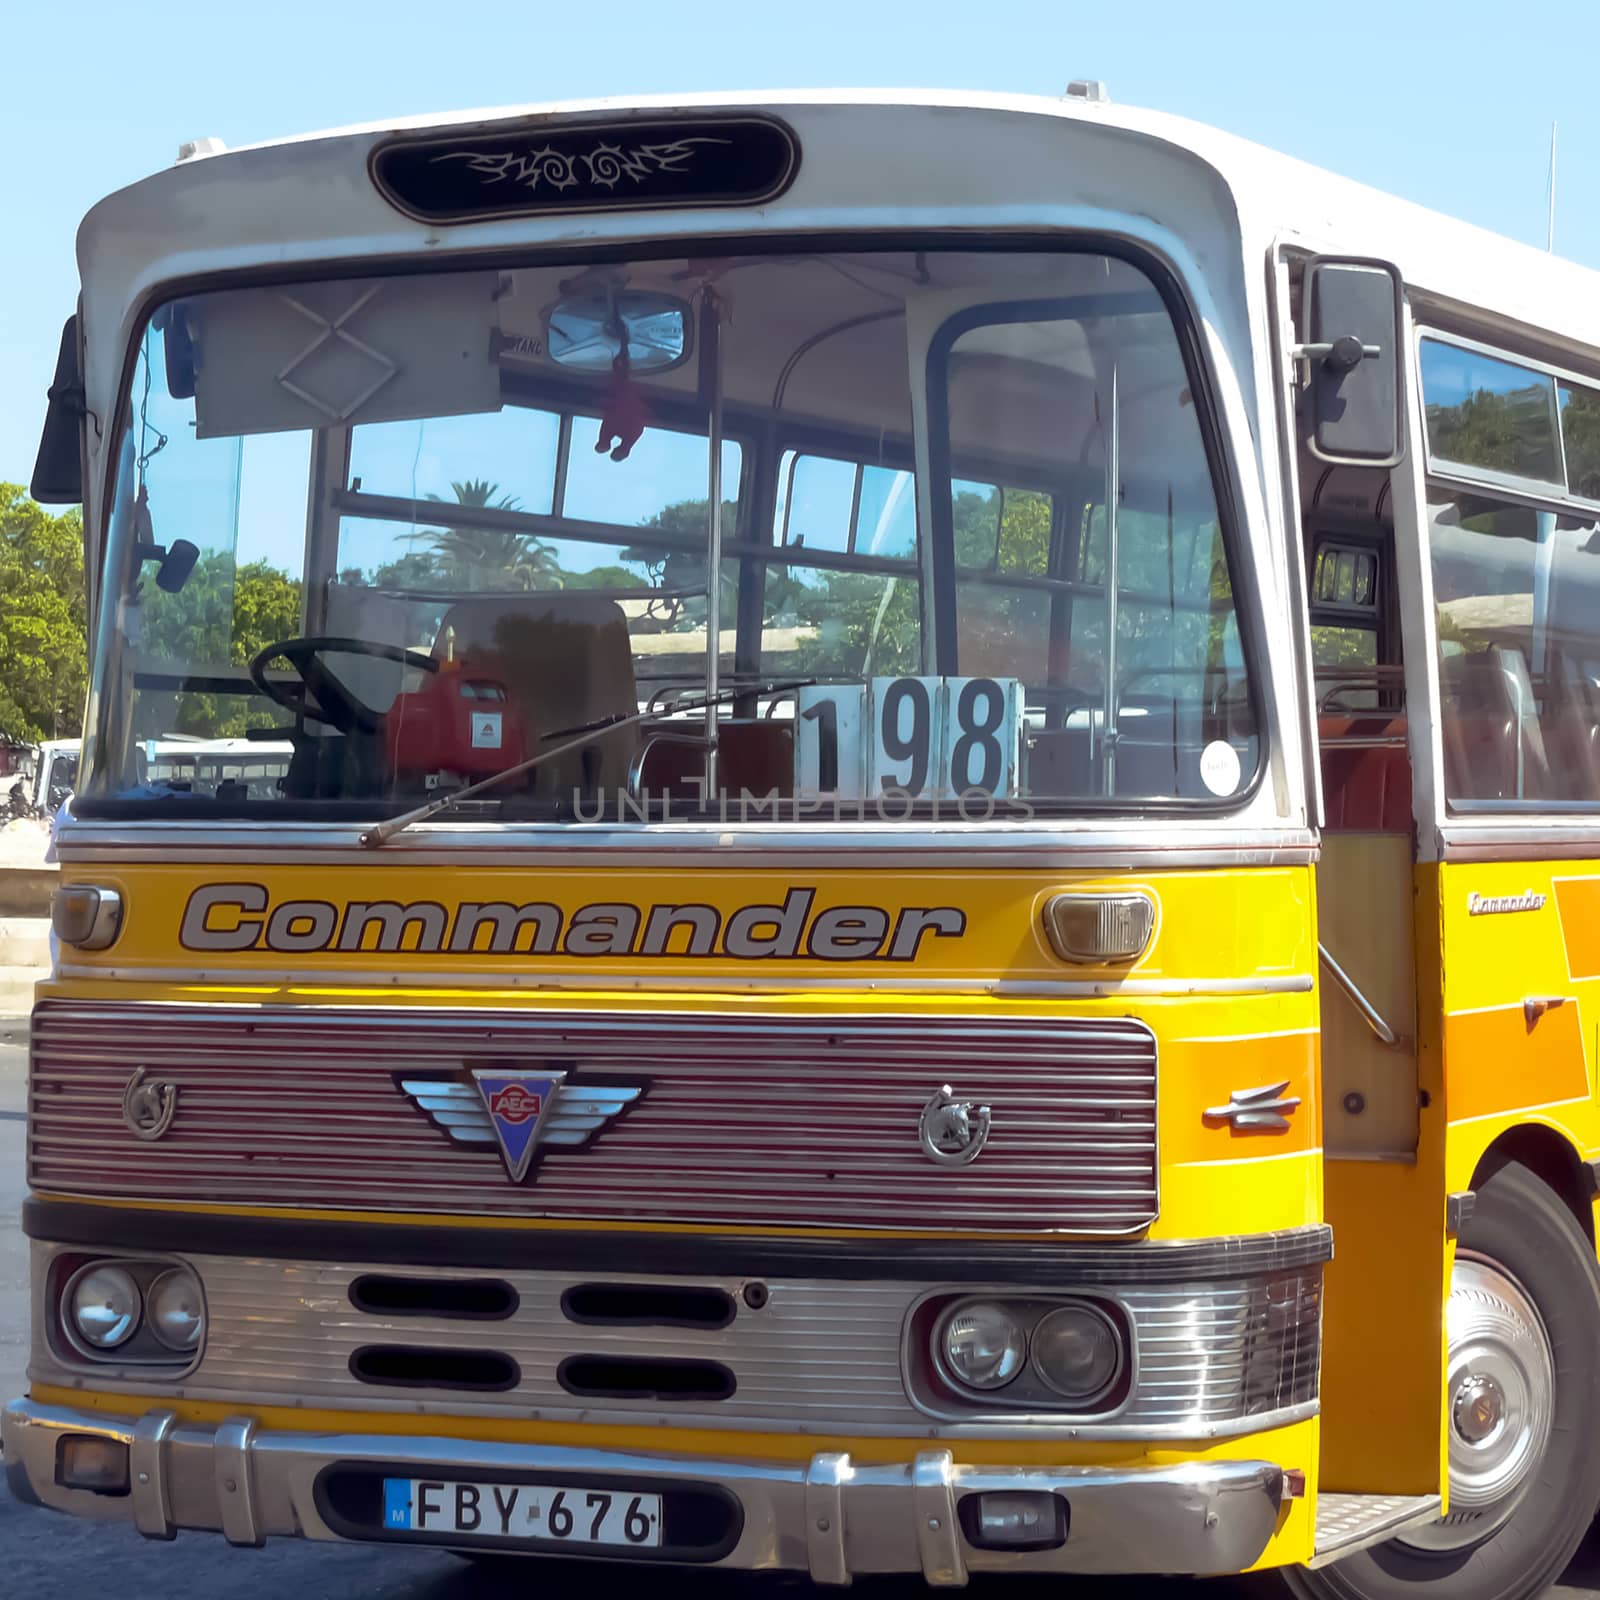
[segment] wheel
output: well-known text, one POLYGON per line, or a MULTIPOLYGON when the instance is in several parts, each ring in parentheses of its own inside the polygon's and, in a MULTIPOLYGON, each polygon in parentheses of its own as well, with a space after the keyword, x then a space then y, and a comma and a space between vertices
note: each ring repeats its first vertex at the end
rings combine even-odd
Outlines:
POLYGON ((1556 1581, 1578 1548, 1600 1503, 1600 1455, 1590 1444, 1600 1423, 1600 1273, 1593 1248, 1561 1200, 1525 1167, 1508 1163, 1479 1187, 1472 1217, 1459 1240, 1448 1305, 1447 1415, 1451 1512, 1447 1516, 1320 1570, 1284 1572, 1291 1593, 1315 1600, 1531 1600, 1556 1581))

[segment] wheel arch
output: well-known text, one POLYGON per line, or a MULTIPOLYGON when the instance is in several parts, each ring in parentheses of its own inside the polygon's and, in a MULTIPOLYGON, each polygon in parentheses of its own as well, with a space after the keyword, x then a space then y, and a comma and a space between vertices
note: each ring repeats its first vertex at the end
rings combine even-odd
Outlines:
POLYGON ((1471 1187, 1475 1190, 1506 1165, 1515 1163, 1529 1170, 1564 1202, 1593 1247, 1596 1239, 1593 1203, 1596 1191, 1596 1171, 1561 1132, 1547 1124, 1527 1123, 1505 1130, 1485 1150, 1474 1169, 1471 1187))

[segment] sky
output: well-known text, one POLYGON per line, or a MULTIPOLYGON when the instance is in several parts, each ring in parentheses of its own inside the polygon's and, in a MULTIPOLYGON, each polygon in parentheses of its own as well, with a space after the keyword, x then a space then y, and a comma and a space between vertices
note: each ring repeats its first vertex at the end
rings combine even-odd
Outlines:
POLYGON ((965 88, 1058 95, 1072 78, 1101 78, 1115 99, 1193 117, 1530 243, 1545 244, 1550 124, 1558 122, 1556 251, 1600 269, 1600 97, 1593 92, 1600 20, 1597 0, 1383 0, 1334 0, 1315 6, 1242 0, 919 0, 806 0, 803 5, 548 4, 470 7, 417 0, 278 0, 205 6, 173 0, 0 0, 0 39, 8 66, 0 107, 6 247, 0 251, 0 482, 29 479, 60 331, 77 295, 73 239, 79 218, 98 197, 171 163, 181 141, 214 135, 231 145, 384 117, 584 96, 841 86, 965 88))

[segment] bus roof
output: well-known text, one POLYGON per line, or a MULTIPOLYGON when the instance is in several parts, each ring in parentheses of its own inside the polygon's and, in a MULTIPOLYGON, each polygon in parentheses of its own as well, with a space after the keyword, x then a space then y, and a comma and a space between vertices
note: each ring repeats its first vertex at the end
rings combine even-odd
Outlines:
MULTIPOLYGON (((1088 123, 1181 150, 1215 170, 1234 196, 1242 226, 1259 236, 1302 239, 1314 248, 1382 256, 1398 262, 1409 284, 1431 297, 1495 314, 1600 351, 1600 273, 1205 125, 1162 112, 1085 99, 938 91, 861 89, 797 91, 562 101, 421 115, 309 133, 229 150, 205 150, 182 164, 207 189, 225 172, 244 181, 317 177, 317 166, 340 167, 394 133, 526 125, 603 116, 622 119, 684 110, 749 109, 839 114, 895 108, 911 119, 949 130, 953 114, 980 118, 997 114, 1088 123)), ((98 207, 85 223, 85 246, 98 238, 98 207)), ((920 148, 947 149, 944 139, 924 147, 921 132, 912 137, 920 148)))

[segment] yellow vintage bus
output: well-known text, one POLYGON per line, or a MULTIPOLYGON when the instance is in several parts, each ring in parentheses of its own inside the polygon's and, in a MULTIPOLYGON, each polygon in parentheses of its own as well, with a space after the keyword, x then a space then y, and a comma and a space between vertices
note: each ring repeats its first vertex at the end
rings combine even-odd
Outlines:
POLYGON ((538 107, 351 130, 231 152, 208 140, 90 212, 33 492, 85 503, 95 644, 83 777, 60 835, 59 963, 34 1009, 28 1139, 34 1316, 28 1393, 4 1409, 4 1463, 21 1499, 165 1539, 184 1529, 641 1563, 854 1575, 1284 1571, 1304 1596, 1528 1598, 1557 1578, 1600 1502, 1600 1285, 1593 1210, 1600 1139, 1592 1078, 1600 930, 1600 498, 1600 278, 1222 135, 1075 88, 1059 101, 871 94, 538 107), (177 782, 147 755, 182 738, 261 746, 261 781, 177 782))

